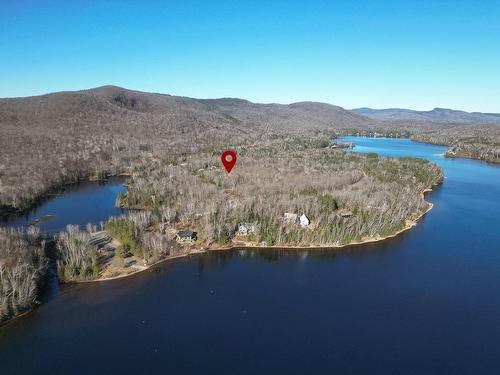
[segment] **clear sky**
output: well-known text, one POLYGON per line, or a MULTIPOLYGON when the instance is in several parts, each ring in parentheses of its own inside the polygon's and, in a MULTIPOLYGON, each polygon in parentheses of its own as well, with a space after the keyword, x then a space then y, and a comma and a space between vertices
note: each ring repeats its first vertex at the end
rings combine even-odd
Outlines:
POLYGON ((48 1, 0 0, 0 97, 27 96, 62 90, 75 90, 110 84, 141 90, 203 98, 240 97, 254 101, 286 103, 304 100, 322 101, 350 108, 365 106, 377 108, 400 107, 425 110, 439 107, 488 112, 500 112, 500 0, 342 1, 191 1, 187 0, 169 1, 48 1))

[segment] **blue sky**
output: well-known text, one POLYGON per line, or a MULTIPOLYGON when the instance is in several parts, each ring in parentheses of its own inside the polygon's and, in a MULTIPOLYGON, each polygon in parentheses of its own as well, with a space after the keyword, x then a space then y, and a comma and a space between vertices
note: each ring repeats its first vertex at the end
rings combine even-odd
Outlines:
POLYGON ((426 110, 437 106, 471 111, 500 112, 500 1, 438 1, 230 1, 46 1, 0 0, 0 97, 27 96, 62 90, 75 90, 110 84, 141 90, 203 98, 242 97, 253 101, 287 103, 304 100, 322 101, 349 108, 368 106, 376 108, 399 107, 426 110))

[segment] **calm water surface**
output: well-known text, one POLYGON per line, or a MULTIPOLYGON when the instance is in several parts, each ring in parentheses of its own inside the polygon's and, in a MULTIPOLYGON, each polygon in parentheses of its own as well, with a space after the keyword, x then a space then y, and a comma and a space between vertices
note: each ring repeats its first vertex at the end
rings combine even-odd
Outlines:
POLYGON ((57 232, 65 229, 67 224, 74 224, 83 227, 88 223, 98 224, 105 221, 111 216, 118 216, 126 211, 114 207, 118 193, 127 191, 123 184, 126 178, 120 177, 112 177, 105 183, 99 183, 86 181, 78 184, 68 186, 65 190, 64 194, 55 196, 44 201, 35 209, 22 216, 16 217, 12 217, 7 220, 0 221, 0 226, 9 226, 14 227, 27 226, 35 223, 42 230, 50 232, 57 232))
POLYGON ((347 138, 357 144, 357 152, 376 152, 382 155, 422 157, 442 165, 446 176, 444 183, 426 197, 436 206, 415 228, 393 240, 337 251, 270 251, 259 253, 249 251, 218 253, 176 261, 124 280, 65 287, 34 312, 0 329, 0 374, 90 374, 166 373, 177 374, 333 373, 372 374, 499 374, 500 367, 500 167, 462 159, 444 159, 442 147, 414 143, 408 140, 347 138))

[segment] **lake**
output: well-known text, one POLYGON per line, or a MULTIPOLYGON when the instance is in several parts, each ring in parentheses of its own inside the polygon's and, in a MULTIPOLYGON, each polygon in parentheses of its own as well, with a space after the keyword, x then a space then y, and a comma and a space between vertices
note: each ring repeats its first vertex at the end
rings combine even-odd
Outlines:
POLYGON ((0 226, 9 226, 14 227, 27 226, 35 223, 42 230, 48 232, 58 232, 64 230, 68 224, 80 225, 82 228, 88 223, 92 223, 96 225, 106 221, 110 216, 119 216, 127 211, 123 209, 115 208, 115 203, 118 193, 127 191, 124 185, 125 177, 111 177, 105 182, 97 182, 83 181, 77 184, 67 185, 64 190, 63 194, 59 194, 44 200, 35 208, 20 216, 12 216, 4 220, 0 221, 0 226))
POLYGON ((328 251, 237 251, 212 253, 169 262, 129 278, 107 282, 66 286, 51 294, 40 308, 0 329, 0 374, 77 374, 100 373, 109 374, 150 373, 199 374, 312 373, 375 374, 499 374, 500 363, 500 167, 472 160, 443 158, 446 148, 399 139, 347 137, 342 140, 356 143, 355 152, 376 152, 380 155, 423 157, 441 165, 446 177, 442 185, 426 196, 435 206, 414 228, 393 239, 382 242, 328 251))

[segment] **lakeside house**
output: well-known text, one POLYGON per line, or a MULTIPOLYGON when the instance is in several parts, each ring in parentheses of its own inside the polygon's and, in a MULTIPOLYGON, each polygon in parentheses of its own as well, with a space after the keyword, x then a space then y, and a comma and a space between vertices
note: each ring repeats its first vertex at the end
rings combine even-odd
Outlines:
POLYGON ((136 263, 136 262, 133 257, 128 257, 123 259, 123 265, 125 268, 130 267, 136 263))
POLYGON ((238 226, 238 234, 244 236, 250 234, 255 233, 257 229, 257 225, 253 223, 240 223, 238 226))
POLYGON ((309 218, 304 214, 302 214, 299 219, 300 226, 303 228, 307 228, 309 226, 310 222, 309 218))
POLYGON ((353 213, 350 211, 342 211, 338 214, 343 218, 349 218, 353 216, 353 213))
POLYGON ((307 228, 310 224, 310 219, 304 214, 302 214, 299 218, 298 214, 292 213, 285 213, 284 216, 284 222, 287 224, 297 224, 301 226, 303 228, 307 228))
POLYGON ((177 232, 176 237, 176 241, 181 244, 190 244, 196 242, 197 238, 197 232, 190 231, 186 230, 182 230, 177 232))

